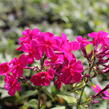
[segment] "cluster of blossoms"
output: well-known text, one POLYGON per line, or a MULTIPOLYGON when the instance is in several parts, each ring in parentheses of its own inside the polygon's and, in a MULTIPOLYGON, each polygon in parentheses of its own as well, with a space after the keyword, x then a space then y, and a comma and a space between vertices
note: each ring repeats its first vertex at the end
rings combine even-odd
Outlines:
MULTIPOLYGON (((72 53, 78 50, 82 51, 83 55, 88 61, 91 66, 89 66, 91 70, 96 74, 99 73, 105 73, 109 71, 109 67, 108 63, 109 57, 109 37, 108 33, 102 31, 98 32, 93 32, 87 35, 89 36, 91 40, 86 39, 88 38, 83 38, 82 36, 78 36, 75 41, 69 41, 64 33, 62 33, 62 36, 56 36, 52 33, 48 32, 42 32, 38 29, 32 29, 34 30, 27 29, 21 34, 24 36, 19 38, 19 46, 17 50, 22 52, 22 54, 18 57, 13 59, 9 62, 1 63, 0 66, 0 75, 4 76, 5 85, 5 89, 8 90, 8 93, 13 96, 16 92, 17 91, 21 90, 22 81, 18 81, 22 78, 26 78, 24 76, 24 70, 27 69, 33 70, 34 74, 30 77, 30 81, 33 85, 40 86, 49 86, 52 80, 58 89, 60 89, 61 88, 63 84, 69 84, 78 83, 85 77, 83 73, 84 72, 83 67, 83 65, 81 61, 76 59, 75 55, 72 53), (89 52, 91 53, 87 53, 86 47, 87 45, 93 45, 93 49, 89 52), (40 61, 40 67, 38 66, 32 66, 34 65, 36 61, 40 61), (95 60, 96 57, 96 62, 95 60)), ((101 92, 102 89, 99 88, 101 92)), ((96 92, 99 93, 99 92, 100 91, 96 92)))
POLYGON ((98 32, 93 32, 87 35, 92 38, 93 38, 92 45, 93 43, 94 48, 94 52, 96 59, 97 57, 96 67, 96 71, 99 73, 107 73, 109 70, 109 34, 107 32, 99 31, 101 32, 96 33, 98 32))
POLYGON ((56 36, 53 34, 49 32, 42 32, 38 29, 32 29, 34 30, 26 29, 23 33, 23 37, 20 37, 19 39, 19 43, 20 47, 16 49, 23 52, 18 58, 15 58, 9 62, 4 63, 0 64, 0 75, 4 75, 5 77, 4 82, 5 80, 5 89, 9 91, 7 92, 11 95, 14 95, 17 90, 18 92, 21 88, 21 83, 19 80, 19 79, 24 77, 24 69, 29 69, 34 71, 35 73, 30 79, 30 80, 34 85, 39 86, 46 86, 50 85, 50 81, 54 81, 54 84, 60 89, 63 83, 64 84, 69 84, 76 83, 80 82, 82 78, 83 66, 81 62, 82 61, 78 61, 72 52, 78 49, 79 49, 79 43, 75 42, 72 42, 68 40, 65 34, 62 34, 62 37, 58 36, 56 36), (35 63, 35 61, 40 61, 41 63, 40 68, 36 66, 29 67, 32 66, 30 65, 35 63))

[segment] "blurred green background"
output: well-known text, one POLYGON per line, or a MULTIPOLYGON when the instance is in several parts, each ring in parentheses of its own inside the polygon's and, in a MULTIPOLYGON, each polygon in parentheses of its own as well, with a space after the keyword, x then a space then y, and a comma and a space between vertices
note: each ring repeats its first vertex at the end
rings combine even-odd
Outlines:
MULTIPOLYGON (((88 32, 104 30, 108 32, 109 28, 109 0, 0 0, 0 63, 8 61, 12 59, 13 57, 18 56, 19 52, 15 51, 16 48, 18 43, 18 39, 21 35, 21 33, 24 29, 29 27, 30 28, 38 27, 42 31, 47 31, 55 33, 56 35, 60 35, 63 32, 67 34, 69 38, 69 39, 73 39, 78 35, 86 36, 88 32)), ((15 97, 10 97, 7 93, 3 88, 4 82, 3 84, 2 77, 0 77, 1 78, 0 85, 0 109, 37 109, 37 91, 35 90, 26 90, 29 88, 24 88, 20 94, 18 92, 15 97)), ((52 85, 51 87, 46 89, 50 92, 46 92, 48 93, 52 93, 51 96, 42 93, 42 98, 48 103, 46 108, 46 106, 41 108, 44 109, 66 109, 64 108, 70 109, 69 104, 68 106, 69 101, 67 100, 72 98, 66 98, 66 95, 65 97, 67 102, 66 102, 58 96, 55 101, 50 100, 53 99, 53 94, 58 93, 52 85), (62 105, 59 108, 58 105, 62 105), (57 108, 52 108, 55 107, 57 108)), ((101 106, 100 104, 95 105, 92 109, 109 109, 106 102, 101 102, 101 106)), ((109 79, 104 75, 100 80, 101 81, 105 81, 109 79)), ((65 92, 69 93, 66 88, 61 91, 65 92)), ((73 104, 75 101, 73 100, 72 99, 73 104)), ((85 107, 81 108, 85 109, 85 107)))

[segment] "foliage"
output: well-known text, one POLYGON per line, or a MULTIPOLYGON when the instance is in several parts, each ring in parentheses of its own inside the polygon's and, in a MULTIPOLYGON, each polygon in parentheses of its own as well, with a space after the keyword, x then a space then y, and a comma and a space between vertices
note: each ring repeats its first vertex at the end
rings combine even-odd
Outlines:
MULTIPOLYGON (((47 31, 52 32, 58 35, 59 35, 63 32, 67 34, 70 40, 74 39, 76 35, 82 35, 87 38, 86 34, 93 31, 98 31, 103 30, 108 32, 109 26, 109 0, 0 0, 0 63, 4 62, 9 61, 14 57, 18 56, 21 52, 15 50, 18 46, 18 39, 21 35, 21 31, 28 27, 32 28, 37 27, 41 29, 41 31, 47 31)), ((0 77, 0 108, 16 108, 26 109, 30 107, 34 109, 36 109, 37 99, 38 96, 37 91, 33 90, 33 92, 30 91, 27 85, 24 85, 24 87, 21 92, 16 94, 14 97, 10 97, 7 93, 3 88, 4 84, 3 79, 4 78, 0 77)), ((60 94, 52 84, 49 89, 49 87, 47 87, 41 91, 42 93, 41 98, 42 96, 42 102, 46 101, 48 108, 53 108, 55 107, 64 109, 64 105, 69 109, 69 105, 75 105, 73 104, 69 104, 69 99, 68 101, 66 100, 67 96, 69 97, 69 93, 74 91, 74 93, 78 95, 79 91, 75 92, 75 89, 73 89, 73 85, 69 86, 69 85, 63 87, 60 94), (57 94, 62 95, 60 96, 54 96, 57 94), (61 105, 61 107, 57 106, 61 105)), ((103 75, 98 77, 98 78, 93 79, 94 82, 99 84, 98 81, 102 84, 103 88, 108 80, 108 78, 107 74, 103 74, 103 75)), ((100 101, 100 103, 94 105, 94 109, 99 109, 100 107, 104 109, 109 106, 108 102, 100 101)), ((75 52, 78 58, 84 62, 84 65, 88 65, 87 64, 84 59, 80 54, 75 52)), ((88 54, 92 49, 93 47, 89 45, 86 49, 87 49, 88 54)), ((76 87, 78 89, 82 89, 80 88, 84 86, 84 80, 83 83, 76 87)), ((86 90, 87 92, 92 94, 90 91, 89 87, 87 86, 86 90)), ((84 107, 81 107, 82 109, 87 108, 85 104, 84 103, 84 107)), ((29 73, 27 70, 26 76, 29 76, 30 71, 29 73)), ((87 95, 85 92, 84 95, 87 99, 88 101, 87 95)), ((43 104, 42 109, 46 108, 43 104)))

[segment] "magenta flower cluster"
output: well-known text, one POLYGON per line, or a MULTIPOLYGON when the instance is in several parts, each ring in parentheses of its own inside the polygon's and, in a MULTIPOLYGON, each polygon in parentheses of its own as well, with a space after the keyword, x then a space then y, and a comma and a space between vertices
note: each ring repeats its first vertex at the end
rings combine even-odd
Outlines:
POLYGON ((37 28, 32 30, 28 29, 27 29, 21 34, 24 36, 19 38, 19 46, 17 50, 22 52, 22 54, 18 57, 16 57, 9 62, 1 63, 0 66, 0 75, 4 76, 5 85, 5 89, 9 91, 8 92, 12 97, 16 92, 21 90, 22 81, 21 83, 20 79, 23 78, 27 78, 25 77, 24 77, 24 73, 25 69, 33 70, 33 74, 30 79, 31 84, 35 85, 36 86, 49 86, 52 80, 53 83, 54 81, 54 85, 59 89, 63 86, 62 85, 78 83, 84 78, 83 69, 83 65, 81 61, 76 59, 76 57, 74 54, 75 51, 80 50, 82 51, 83 55, 87 60, 91 61, 93 55, 97 57, 96 66, 94 66, 95 71, 96 69, 95 73, 104 73, 109 71, 109 65, 105 65, 108 61, 109 57, 109 34, 105 32, 102 31, 89 33, 88 36, 90 37, 89 41, 87 38, 83 38, 82 36, 78 36, 75 41, 69 41, 64 33, 62 33, 62 36, 57 36, 52 33, 48 32, 42 32, 38 29, 37 28), (89 53, 88 54, 86 49, 87 45, 91 45, 93 46, 93 50, 89 53), (36 61, 40 62, 40 66, 35 65, 36 61), (102 64, 103 68, 100 67, 102 64), (103 57, 106 56, 106 58, 103 57))

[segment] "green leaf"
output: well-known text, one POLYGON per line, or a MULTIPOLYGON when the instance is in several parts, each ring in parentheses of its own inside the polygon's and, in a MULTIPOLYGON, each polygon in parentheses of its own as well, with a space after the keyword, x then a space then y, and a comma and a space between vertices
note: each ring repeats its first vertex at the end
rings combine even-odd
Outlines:
POLYGON ((39 92, 36 90, 30 91, 32 90, 28 91, 23 95, 17 99, 17 102, 19 102, 23 101, 30 96, 35 95, 39 92))
POLYGON ((76 85, 76 89, 80 89, 84 87, 86 83, 85 82, 84 80, 82 81, 76 85))
POLYGON ((29 107, 35 108, 36 109, 37 105, 37 100, 35 99, 31 99, 28 103, 29 107))
POLYGON ((58 106, 56 107, 50 109, 65 109, 65 106, 58 106))
POLYGON ((29 101, 24 103, 24 104, 21 109, 27 109, 31 107, 33 109, 37 109, 37 100, 36 99, 32 99, 29 101))
POLYGON ((87 54, 91 53, 91 52, 93 49, 93 45, 92 44, 88 44, 86 47, 86 50, 87 54))
POLYGON ((77 102, 76 98, 72 97, 73 96, 61 95, 60 94, 56 96, 63 98, 67 103, 76 103, 77 102))

